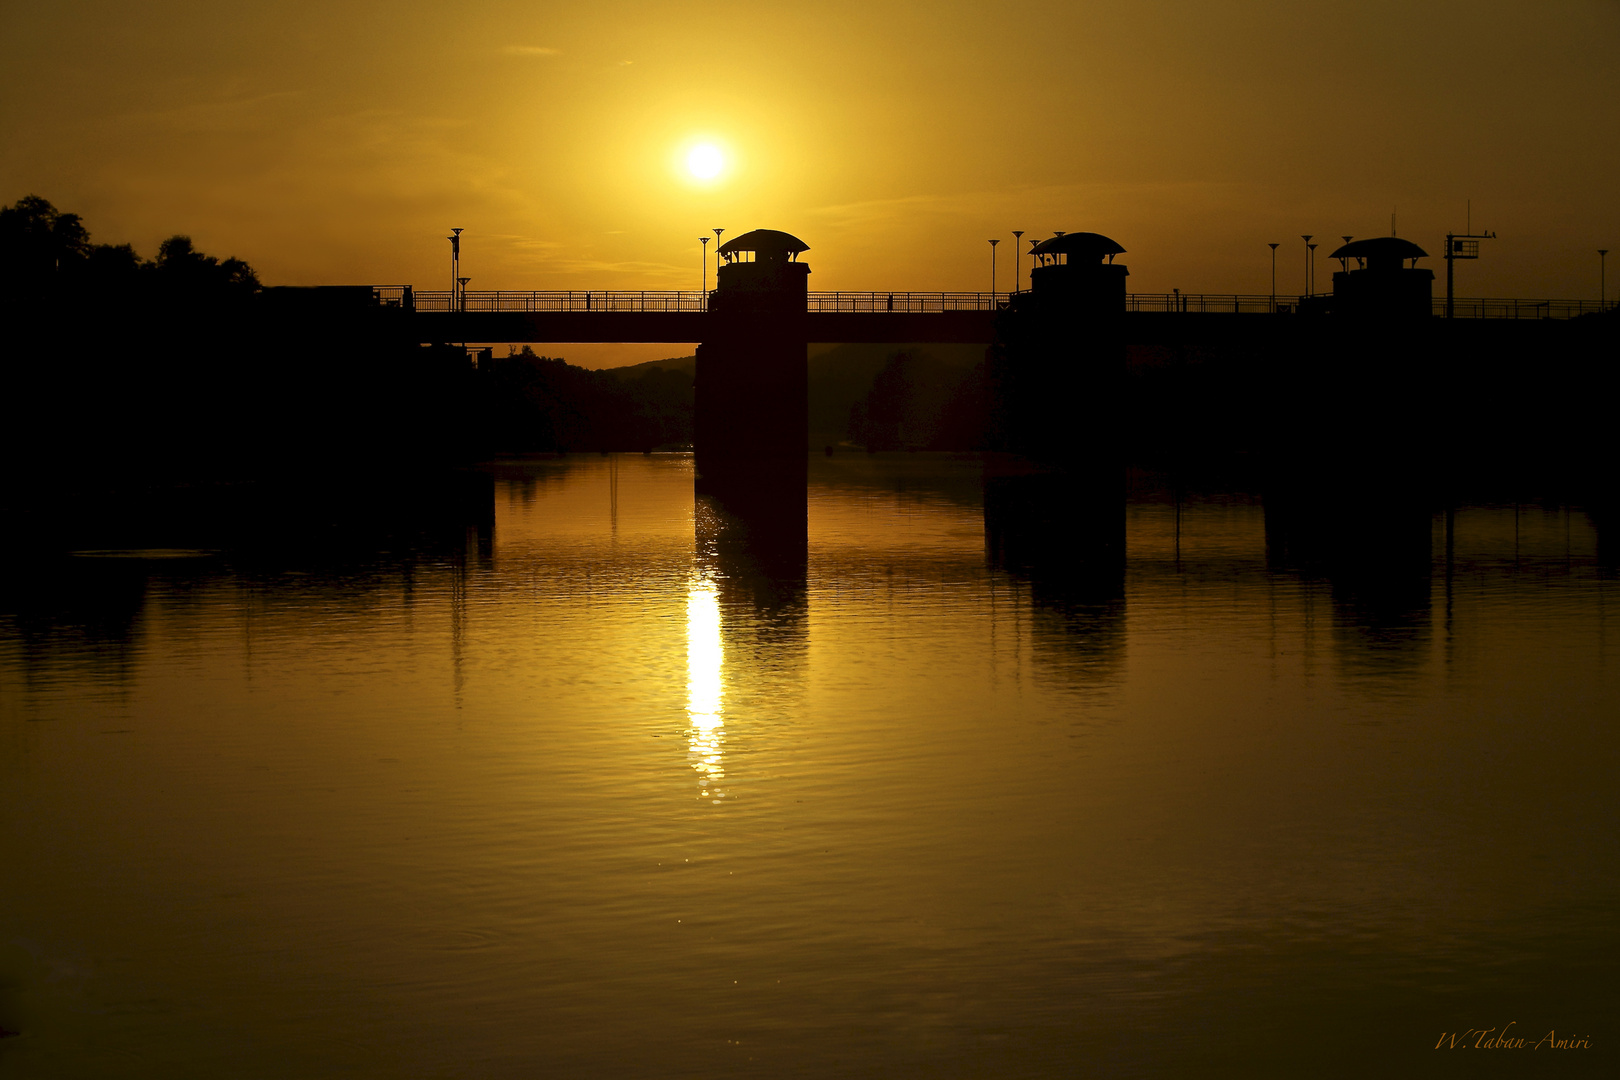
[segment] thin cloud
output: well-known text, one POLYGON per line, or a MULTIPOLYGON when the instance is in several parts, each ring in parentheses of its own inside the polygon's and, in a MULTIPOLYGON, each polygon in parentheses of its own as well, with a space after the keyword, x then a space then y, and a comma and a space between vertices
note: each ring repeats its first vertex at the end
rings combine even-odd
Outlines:
POLYGON ((556 48, 540 46, 511 45, 504 47, 501 51, 508 55, 530 57, 551 57, 561 55, 561 50, 556 48))

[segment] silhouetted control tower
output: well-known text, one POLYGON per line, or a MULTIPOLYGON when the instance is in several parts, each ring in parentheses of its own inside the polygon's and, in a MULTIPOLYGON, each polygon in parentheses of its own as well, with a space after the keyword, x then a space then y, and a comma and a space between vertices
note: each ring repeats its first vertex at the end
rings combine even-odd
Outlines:
POLYGON ((695 396, 695 451, 700 479, 718 479, 723 471, 772 463, 776 473, 787 469, 800 476, 807 467, 808 413, 806 349, 807 265, 796 260, 809 246, 789 233, 761 229, 740 235, 718 248, 726 263, 718 270, 717 287, 709 303, 710 326, 706 341, 698 348, 695 396))
POLYGON ((999 345, 991 355, 993 402, 992 446, 1038 459, 1069 464, 1109 462, 1119 453, 1118 420, 1125 363, 1124 325, 1127 267, 1112 260, 1126 250, 1114 240, 1096 233, 1078 232, 1058 235, 1034 245, 1031 290, 1015 294, 998 320, 999 345))
POLYGON ((1415 268, 1416 259, 1426 257, 1426 252, 1412 241, 1392 236, 1352 241, 1335 250, 1330 257, 1345 260, 1356 259, 1359 268, 1334 272, 1332 310, 1335 315, 1368 318, 1422 318, 1432 315, 1433 270, 1415 268))
POLYGON ((1127 266, 1113 264, 1114 256, 1126 250, 1111 238, 1092 232, 1058 234, 1033 246, 1032 253, 1036 263, 1031 272, 1031 291, 1047 306, 1057 304, 1098 314, 1120 314, 1125 310, 1127 266))

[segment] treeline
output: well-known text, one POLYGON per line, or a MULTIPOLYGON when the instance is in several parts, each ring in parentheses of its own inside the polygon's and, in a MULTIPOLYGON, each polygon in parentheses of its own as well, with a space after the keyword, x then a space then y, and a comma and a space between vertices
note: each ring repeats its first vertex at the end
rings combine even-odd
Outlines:
POLYGON ((536 355, 528 345, 503 357, 492 357, 479 364, 478 388, 481 448, 487 453, 567 452, 577 450, 643 451, 688 448, 693 438, 693 369, 690 358, 642 365, 627 369, 594 371, 567 364, 563 359, 536 355))
POLYGON ((48 200, 31 194, 0 210, 0 285, 10 297, 51 297, 65 292, 82 291, 106 300, 148 292, 247 297, 260 290, 259 278, 248 263, 233 257, 221 259, 198 252, 189 236, 175 234, 162 242, 154 259, 143 260, 131 244, 94 244, 79 214, 58 211, 48 200))
POLYGON ((524 350, 477 364, 459 345, 419 346, 404 311, 377 306, 367 289, 264 288, 248 261, 203 253, 183 234, 164 240, 153 259, 143 259, 130 244, 96 243, 81 218, 32 195, 0 209, 0 441, 8 489, 74 486, 131 487, 223 482, 317 473, 356 465, 408 471, 463 465, 500 453, 654 449, 691 443, 692 372, 689 364, 610 373, 589 371, 524 350))

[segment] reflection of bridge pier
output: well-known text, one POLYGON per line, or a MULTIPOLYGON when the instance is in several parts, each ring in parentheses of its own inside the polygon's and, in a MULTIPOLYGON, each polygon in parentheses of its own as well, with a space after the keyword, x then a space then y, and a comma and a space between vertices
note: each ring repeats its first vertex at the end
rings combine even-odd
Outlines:
POLYGON ((1268 567, 1274 571, 1294 571, 1328 580, 1332 592, 1335 638, 1344 662, 1356 669, 1387 674, 1411 670, 1421 662, 1431 635, 1432 515, 1422 489, 1390 471, 1374 479, 1353 471, 1334 476, 1327 475, 1268 491, 1265 496, 1265 526, 1268 567))
POLYGON ((1125 550, 1126 528, 1124 470, 1110 465, 1045 471, 1020 459, 988 458, 984 478, 984 520, 988 564, 1027 582, 1031 604, 1054 634, 1044 635, 1068 653, 1089 663, 1112 664, 1123 653, 1125 635, 1125 550))
POLYGON ((688 593, 688 763, 696 773, 700 798, 718 805, 736 794, 726 756, 799 711, 807 661, 808 628, 806 494, 803 470, 770 462, 732 463, 699 482, 694 515, 695 574, 688 593))

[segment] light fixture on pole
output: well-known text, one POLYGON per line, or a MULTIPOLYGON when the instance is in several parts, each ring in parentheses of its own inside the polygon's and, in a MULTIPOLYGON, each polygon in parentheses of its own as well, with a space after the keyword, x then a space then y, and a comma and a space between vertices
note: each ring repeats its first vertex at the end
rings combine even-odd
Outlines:
POLYGON ((1270 311, 1275 314, 1276 308, 1276 252, 1280 244, 1278 243, 1269 243, 1268 246, 1271 250, 1271 282, 1270 311))
POLYGON ((717 246, 716 261, 716 287, 718 291, 719 281, 718 277, 721 260, 720 247, 719 240, 725 230, 724 228, 714 228, 711 230, 714 234, 717 246))
POLYGON ((1481 234, 1471 234, 1471 201, 1470 201, 1466 227, 1470 231, 1463 234, 1448 233, 1446 239, 1447 284, 1446 289, 1445 317, 1449 319, 1455 316, 1455 261, 1460 260, 1471 260, 1479 258, 1479 240, 1496 238, 1494 232, 1488 230, 1481 234))
POLYGON ((459 237, 464 228, 453 228, 451 236, 447 238, 452 245, 451 258, 452 284, 449 310, 459 310, 457 299, 458 294, 459 260, 460 248, 459 237))
POLYGON ((1022 285, 1021 264, 1021 250, 1018 246, 1018 242, 1021 238, 1023 234, 1024 230, 1013 230, 1012 233, 1015 239, 1015 287, 1013 292, 1018 291, 1018 287, 1022 285))
POLYGON ((996 249, 1000 239, 991 239, 987 242, 991 245, 991 263, 992 275, 991 308, 994 309, 996 300, 996 249))
POLYGON ((1302 234, 1302 238, 1306 246, 1305 281, 1305 292, 1308 296, 1311 292, 1310 277, 1310 242, 1312 238, 1312 234, 1302 234))
POLYGON ((711 238, 704 236, 700 238, 702 254, 702 291, 700 299, 700 310, 706 310, 707 296, 707 265, 706 246, 711 238))
POLYGON ((1314 296, 1314 251, 1318 245, 1314 243, 1307 244, 1308 258, 1308 282, 1309 294, 1314 296))
POLYGON ((463 276, 456 279, 459 286, 459 306, 457 310, 464 313, 466 309, 466 286, 471 277, 463 276))

